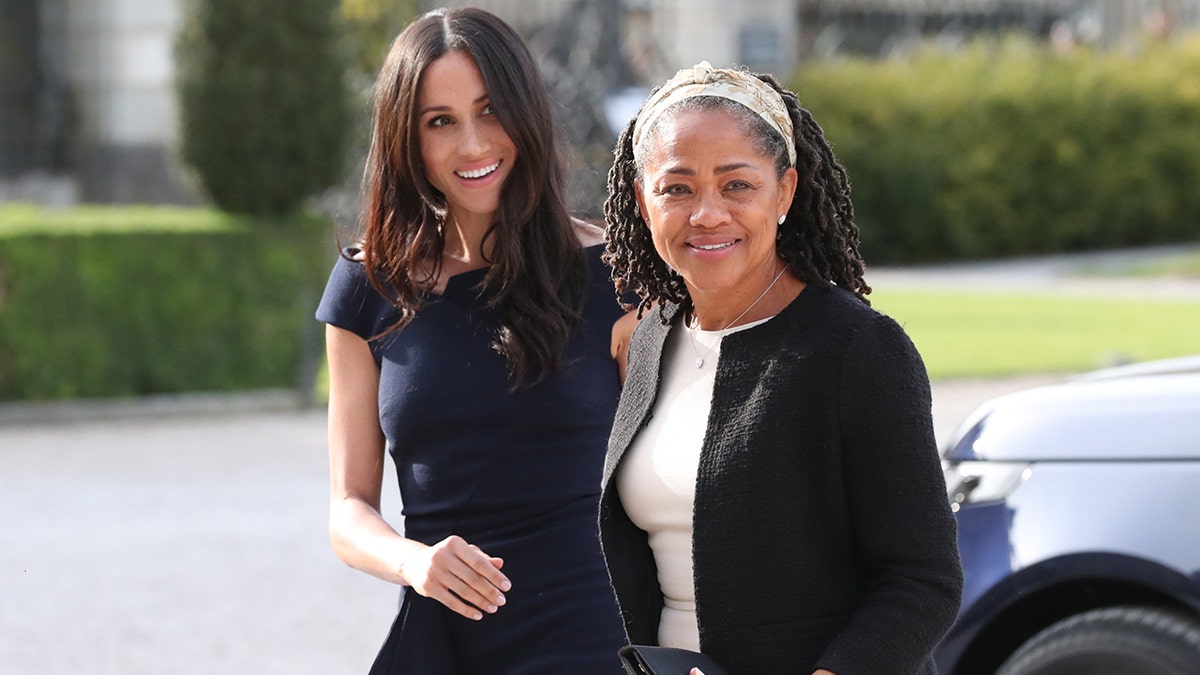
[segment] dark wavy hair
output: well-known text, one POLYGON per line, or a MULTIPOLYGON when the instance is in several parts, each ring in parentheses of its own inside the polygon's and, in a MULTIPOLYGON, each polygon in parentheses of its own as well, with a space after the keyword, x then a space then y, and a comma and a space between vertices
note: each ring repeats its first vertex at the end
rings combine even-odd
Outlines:
POLYGON ((488 291, 489 305, 498 309, 502 321, 492 347, 507 358, 515 385, 537 382, 559 366, 571 331, 579 319, 586 280, 586 270, 565 202, 563 177, 548 94, 532 55, 516 32, 497 16, 477 8, 432 11, 413 21, 395 38, 375 85, 373 134, 365 168, 361 234, 363 261, 371 285, 399 309, 400 319, 377 339, 399 330, 411 322, 439 275, 446 242, 442 226, 447 212, 445 196, 429 182, 422 169, 417 100, 421 78, 429 64, 452 50, 467 53, 479 68, 495 115, 518 152, 503 188, 498 211, 483 240, 492 244, 490 267, 480 287, 488 291))
MULTIPOLYGON (((865 303, 871 290, 864 280, 865 263, 858 250, 860 233, 855 222, 848 175, 835 157, 818 124, 793 93, 785 89, 769 74, 754 75, 780 93, 792 120, 797 157, 798 185, 784 224, 779 226, 775 250, 800 280, 807 282, 822 280, 851 291, 865 303)), ((668 267, 655 250, 648 226, 641 217, 635 194, 635 182, 642 180, 642 168, 634 157, 632 140, 634 120, 630 121, 619 137, 614 150, 614 162, 608 174, 608 197, 604 205, 607 244, 604 259, 612 267, 618 295, 631 291, 639 295, 639 316, 653 305, 668 302, 690 305, 690 297, 682 277, 668 267)), ((749 108, 728 99, 711 96, 685 98, 669 107, 643 134, 642 145, 652 142, 659 124, 683 109, 726 110, 742 121, 744 129, 763 155, 774 158, 779 179, 790 168, 786 145, 778 133, 749 108)))

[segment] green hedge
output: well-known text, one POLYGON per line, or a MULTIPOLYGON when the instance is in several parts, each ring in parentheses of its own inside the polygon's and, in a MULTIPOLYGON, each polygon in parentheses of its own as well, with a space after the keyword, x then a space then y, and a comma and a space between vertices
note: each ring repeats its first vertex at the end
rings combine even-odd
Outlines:
POLYGON ((287 387, 303 384, 319 353, 320 335, 311 315, 335 253, 331 226, 321 218, 305 215, 268 223, 199 209, 93 207, 63 210, 0 206, 0 400, 30 400, 287 387))
POLYGON ((791 83, 823 128, 850 174, 866 259, 891 262, 991 257, 1198 240, 1200 230, 1200 38, 1112 53, 1083 50, 1059 53, 1014 37, 950 53, 931 48, 904 59, 881 61, 849 60, 810 64, 791 83))

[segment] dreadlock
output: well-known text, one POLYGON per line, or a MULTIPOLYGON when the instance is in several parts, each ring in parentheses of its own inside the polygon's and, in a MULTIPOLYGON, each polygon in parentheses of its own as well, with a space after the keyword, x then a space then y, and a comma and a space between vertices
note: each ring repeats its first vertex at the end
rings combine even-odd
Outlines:
MULTIPOLYGON (((819 125, 793 93, 783 88, 770 74, 754 74, 780 94, 792 120, 797 157, 797 193, 777 234, 776 251, 802 282, 826 281, 852 292, 866 304, 871 288, 864 282, 865 263, 858 250, 860 240, 851 200, 848 174, 836 159, 819 125)), ((656 252, 649 229, 641 216, 635 196, 635 183, 642 179, 642 168, 635 159, 632 139, 635 120, 630 121, 620 135, 614 150, 614 162, 608 174, 608 195, 604 207, 607 245, 603 259, 611 266, 618 295, 634 292, 639 296, 639 317, 655 304, 672 303, 691 303, 683 278, 668 266, 656 252)), ((782 177, 789 166, 786 146, 781 137, 754 112, 738 103, 710 95, 683 99, 658 117, 654 127, 643 134, 643 145, 655 136, 654 131, 663 120, 684 109, 725 109, 740 118, 762 152, 776 159, 777 177, 782 177)))

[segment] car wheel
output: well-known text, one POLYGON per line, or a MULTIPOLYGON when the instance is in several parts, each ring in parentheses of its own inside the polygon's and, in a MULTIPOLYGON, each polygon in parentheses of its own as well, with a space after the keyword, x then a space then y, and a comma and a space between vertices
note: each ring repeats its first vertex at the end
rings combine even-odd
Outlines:
POLYGON ((1196 675, 1200 661, 1200 625, 1194 617, 1179 612, 1149 607, 1116 607, 1089 611, 1060 621, 1043 630, 1025 643, 1002 664, 995 675, 1196 675))

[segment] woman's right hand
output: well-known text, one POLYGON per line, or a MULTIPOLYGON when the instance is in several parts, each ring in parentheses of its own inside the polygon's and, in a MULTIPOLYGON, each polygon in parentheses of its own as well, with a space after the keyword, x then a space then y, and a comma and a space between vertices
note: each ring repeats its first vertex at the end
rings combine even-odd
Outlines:
POLYGON ((459 536, 453 535, 432 546, 427 546, 409 555, 400 567, 400 572, 408 585, 421 595, 436 600, 464 617, 477 621, 483 618, 482 610, 493 614, 507 601, 502 593, 511 589, 511 581, 499 571, 503 564, 502 558, 488 556, 476 546, 469 544, 459 536))
POLYGON ((351 566, 390 582, 411 586, 420 595, 433 599, 473 621, 482 619, 482 612, 493 613, 506 602, 503 594, 512 584, 500 571, 504 561, 487 555, 458 536, 451 536, 432 546, 404 537, 393 529, 379 513, 386 443, 380 424, 378 408, 379 369, 365 339, 349 331, 329 324, 325 332, 330 376, 329 416, 330 476, 330 539, 337 556, 351 566))

